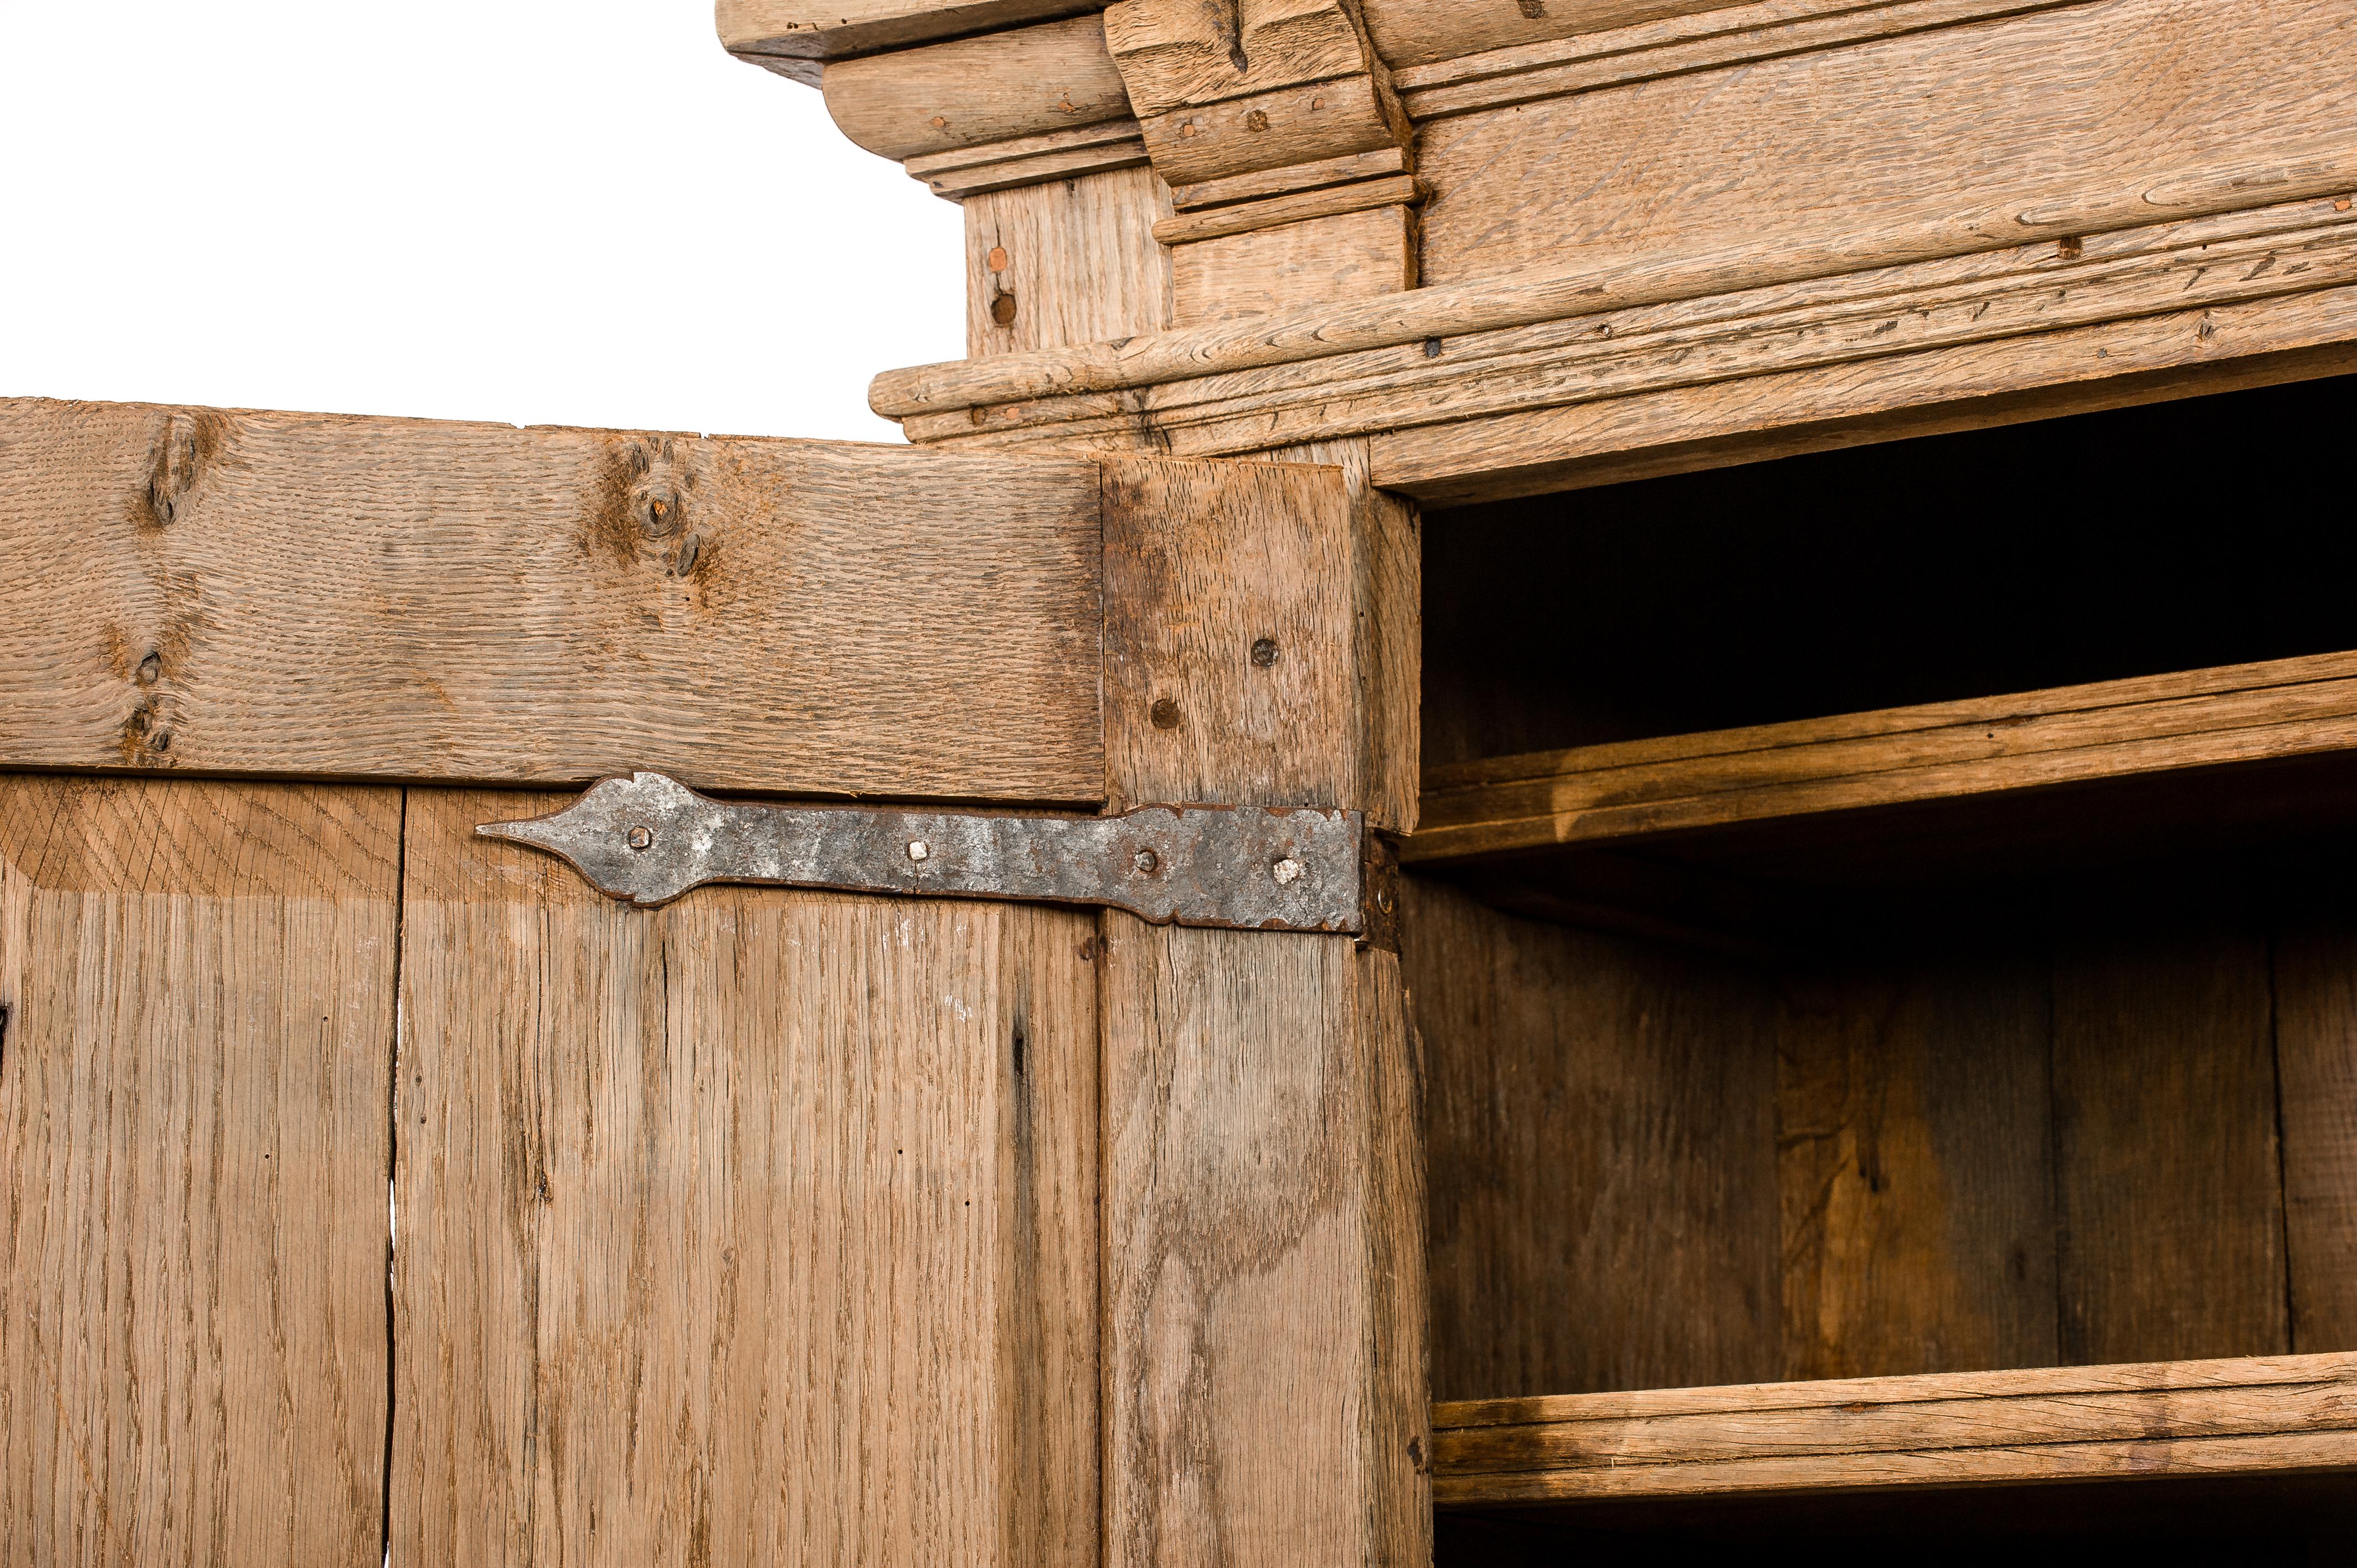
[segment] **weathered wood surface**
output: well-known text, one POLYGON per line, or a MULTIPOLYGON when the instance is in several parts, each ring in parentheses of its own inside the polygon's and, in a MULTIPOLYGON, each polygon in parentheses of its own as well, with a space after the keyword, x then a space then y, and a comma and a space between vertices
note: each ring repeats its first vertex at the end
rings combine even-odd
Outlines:
POLYGON ((1788 983, 1777 1037, 1776 1139, 1781 1224, 1783 1378, 1833 1378, 2048 1366, 2058 1362, 2055 1202, 2049 1055, 2052 1031, 2047 967, 2036 954, 1963 952, 1896 972, 1863 966, 1788 983))
MULTIPOLYGON (((1135 122, 1125 119, 907 159, 903 169, 940 196, 964 203, 980 195, 1028 188, 1050 187, 1104 173, 1145 167, 1150 161, 1135 122)), ((1083 245, 1090 242, 1084 229, 1072 237, 1083 245)), ((1168 321, 1157 318, 1151 329, 1160 329, 1168 321)))
POLYGON ((387 1379, 385 1217, 401 798, 398 790, 15 777, 0 780, 0 1561, 23 1564, 236 1563, 373 1567, 381 1561, 387 1379))
POLYGON ((1363 209, 1346 199, 1346 212, 1182 244, 1172 252, 1174 319, 1182 323, 1276 314, 1315 298, 1351 298, 1394 294, 1414 287, 1415 251, 1413 214, 1404 205, 1374 203, 1363 209))
POLYGON ((1501 915, 1444 884, 1407 878, 1403 962, 1424 1045, 1427 1096, 1434 1399, 1448 1401, 1535 1390, 1571 1391, 1746 1382, 1780 1377, 1776 1006, 1736 962, 1501 915))
POLYGON ((1088 16, 828 65, 823 81, 829 113, 845 135, 868 151, 899 161, 1131 118, 1130 103, 1124 80, 1106 47, 1103 27, 1096 16, 1088 16))
POLYGON ((2233 392, 2357 371, 2357 290, 2337 289, 1796 371, 1769 373, 1738 382, 1683 387, 1621 399, 1402 430, 1370 440, 1382 483, 1438 508, 1536 495, 1821 451, 2233 392))
POLYGON ((2347 1335, 2352 1247, 2345 994, 2352 949, 2343 922, 2284 908, 2278 884, 2202 880, 2180 866, 2138 882, 2115 870, 1992 901, 1986 910, 1915 929, 1900 919, 1830 958, 1724 959, 1684 942, 1630 941, 1518 918, 1412 876, 1405 961, 1426 1051, 1436 1396, 1444 1399, 1609 1391, 1750 1380, 1975 1371, 2076 1362, 2333 1350, 2347 1335))
POLYGON ((1976 21, 2016 16, 2085 0, 1762 0, 1749 5, 1697 6, 1688 2, 1666 16, 1667 5, 1648 5, 1652 18, 1574 35, 1555 16, 1540 18, 1532 38, 1553 23, 1553 39, 1441 59, 1394 75, 1410 118, 1421 122, 1714 69, 1728 67, 1976 21))
POLYGON ((2224 178, 2250 192, 2289 182, 2309 159, 2347 157, 2357 79, 2315 66, 2357 49, 2357 11, 2341 0, 2102 0, 1971 27, 1947 27, 1432 123, 1419 133, 1419 166, 1436 192, 1426 211, 1425 276, 1438 285, 1556 263, 1568 252, 1591 266, 1717 248, 1736 210, 1751 246, 1763 257, 1823 243, 1833 222, 1871 249, 1899 242, 1964 251, 2011 242, 2045 220, 2090 202, 2148 195, 2163 202, 2201 178, 2224 178))
POLYGON ((1654 19, 1714 9, 1717 0, 1538 0, 1529 5, 1512 0, 1361 0, 1360 7, 1370 35, 1386 62, 1398 69, 1589 33, 1603 33, 1654 19))
MULTIPOLYGON (((1125 1568, 1173 1561, 1418 1564, 1429 1559, 1421 1165, 1412 1043, 1395 957, 1335 939, 1161 929, 1108 913, 1099 940, 1105 1113, 1105 1557, 1125 1568)), ((1337 473, 1282 465, 1239 465, 1220 471, 1126 460, 1107 465, 1107 725, 1113 800, 1209 798, 1260 806, 1313 798, 1383 812, 1413 759, 1361 728, 1383 706, 1380 629, 1410 610, 1369 605, 1370 596, 1414 587, 1414 576, 1360 572, 1358 532, 1373 521, 1337 473)))
POLYGON ((1847 1491, 1866 1488, 2063 1481, 2104 1477, 2279 1473, 2357 1466, 2357 1356, 2317 1355, 1573 1396, 1443 1405, 1436 1409, 1436 1501, 1444 1508, 1607 1497, 1847 1491))
POLYGON ((1671 832, 2347 749, 2357 745, 2357 654, 2328 654, 1996 697, 1480 761, 1436 769, 1428 775, 1419 832, 1403 851, 1410 863, 1431 863, 1567 843, 1598 843, 1671 832))
POLYGON ((1088 802, 1103 789, 1096 663, 1102 553, 1092 462, 951 463, 893 448, 15 400, 0 405, 0 460, 16 478, 0 504, 0 542, 12 567, 0 596, 0 765, 569 784, 634 768, 662 769, 699 787, 1088 802))
MULTIPOLYGON (((1210 209, 1181 213, 1156 223, 1155 237, 1166 245, 1180 245, 1353 213, 1384 206, 1405 206, 1419 199, 1419 188, 1412 177, 1401 174, 1289 193, 1210 209)), ((1407 254, 1407 265, 1412 269, 1413 249, 1407 254)), ((1319 234, 1331 234, 1330 229, 1320 229, 1319 234)))
POLYGON ((2289 922, 2274 942, 2275 1035, 2282 1127, 2286 1240, 2289 1258, 2292 1348, 2302 1352, 2357 1349, 2357 930, 2345 916, 2289 922))
MULTIPOLYGON (((2346 183, 2357 183, 2357 154, 2341 166, 2317 164, 2320 196, 2151 223, 2149 215, 2080 209, 2052 239, 1965 255, 1763 256, 1746 248, 1537 277, 1485 281, 1002 360, 886 373, 871 388, 871 402, 920 442, 1059 450, 1146 432, 1174 455, 1205 455, 1374 432, 1380 464, 1418 489, 1463 475, 1530 469, 1618 451, 1972 399, 2340 342, 2357 337, 2347 295, 2357 268, 2346 183)), ((2217 193, 2189 189, 2187 208, 2218 204, 2217 193)))
POLYGON ((2133 913, 2112 908, 2058 944, 2053 980, 2053 1133, 2061 1360, 2079 1363, 2278 1353, 2290 1350, 2270 961, 2264 940, 2228 926, 2152 936, 2128 929, 2133 913))
POLYGON ((1172 284, 1169 253, 1153 240, 1152 225, 1169 211, 1168 192, 1149 168, 1140 166, 979 195, 965 201, 969 353, 975 358, 1157 331, 1170 320, 1172 284))
POLYGON ((822 9, 800 0, 716 0, 716 23, 723 47, 732 54, 811 85, 817 85, 818 62, 1011 27, 1102 9, 1102 0, 834 0, 822 9))
POLYGON ((651 916, 604 901, 546 856, 471 838, 472 823, 528 811, 537 801, 485 792, 414 791, 408 826, 399 1133, 393 1553, 396 1562, 1092 1563, 1096 1549, 1095 1005, 1089 916, 990 906, 712 888, 651 916))

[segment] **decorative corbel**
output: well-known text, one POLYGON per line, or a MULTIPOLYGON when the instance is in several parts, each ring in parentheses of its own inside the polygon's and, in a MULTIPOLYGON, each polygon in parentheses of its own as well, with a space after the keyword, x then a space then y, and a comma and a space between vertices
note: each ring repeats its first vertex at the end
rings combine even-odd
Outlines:
POLYGON ((1155 237, 1172 250, 1177 323, 1256 313, 1323 298, 1365 296, 1415 286, 1416 248, 1413 211, 1422 194, 1413 177, 1411 131, 1352 0, 1121 0, 1103 14, 1104 35, 1154 166, 1172 189, 1175 213, 1156 225, 1155 237))

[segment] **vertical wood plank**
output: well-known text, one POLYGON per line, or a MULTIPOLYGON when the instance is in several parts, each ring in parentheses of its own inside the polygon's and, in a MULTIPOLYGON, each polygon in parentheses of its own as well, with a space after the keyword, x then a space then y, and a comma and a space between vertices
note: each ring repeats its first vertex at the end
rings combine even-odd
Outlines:
POLYGON ((1963 956, 1833 972, 1794 987, 1780 1030, 1778 1083, 1785 1379, 1822 1379, 2042 1367, 2058 1361, 2050 1111, 2049 973, 2034 956, 1963 956))
MULTIPOLYGON (((1101 1004, 1105 1102, 1105 1543, 1109 1563, 1424 1564, 1430 1552, 1421 1154, 1415 1101, 1415 1063, 1395 958, 1334 937, 1158 929, 1111 913, 1103 918, 1101 1004)), ((1351 590, 1357 514, 1341 475, 1291 466, 1107 462, 1106 691, 1109 800, 1368 806, 1362 723, 1363 605, 1351 590)))
POLYGON ((1404 955, 1426 1059, 1435 1399, 1448 1400, 1772 1380, 1780 1371, 1775 1135, 1776 997, 1730 961, 1506 916, 1437 881, 1409 878, 1404 955))
POLYGON ((2287 1251, 2291 1290, 2291 1348, 2298 1352, 2357 1349, 2357 927, 2344 918, 2298 920, 2277 936, 2274 953, 2287 1251))
POLYGON ((1162 330, 1172 324, 1170 253, 1153 238, 1152 225, 1172 212, 1169 189, 1150 167, 1140 166, 979 194, 965 199, 969 358, 1115 340, 1162 330))
POLYGON ((0 1562, 15 1564, 376 1564, 380 1560, 386 1401, 385 1193, 398 884, 399 790, 13 777, 0 779, 0 1562))
POLYGON ((1093 1215, 1095 1019, 1086 916, 985 906, 711 888, 651 916, 606 902, 554 861, 470 837, 471 825, 545 804, 518 797, 418 791, 411 811, 399 1111, 394 1558, 414 1561, 847 1562, 879 1563, 1094 1562, 1096 1545, 1093 1215))
POLYGON ((2055 951, 2053 1058, 2061 1358, 2068 1365, 2279 1354, 2289 1348, 2268 954, 2264 941, 2240 929, 2138 930, 2110 909, 2066 929, 2055 951))

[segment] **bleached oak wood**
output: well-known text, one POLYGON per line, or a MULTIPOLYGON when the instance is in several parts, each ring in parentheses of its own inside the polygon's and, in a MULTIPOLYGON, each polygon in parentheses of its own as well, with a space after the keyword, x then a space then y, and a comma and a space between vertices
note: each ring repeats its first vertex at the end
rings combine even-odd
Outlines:
MULTIPOLYGON (((911 438, 964 448, 1082 449, 1082 435, 1147 424, 1169 450, 1194 456, 1247 448, 1282 435, 1368 433, 1392 452, 1428 452, 1469 467, 1460 476, 1415 474, 1422 484, 1457 476, 1494 488, 1530 482, 1528 471, 1622 450, 1583 448, 1561 435, 1598 421, 1606 430, 1641 426, 1646 395, 1695 388, 1678 406, 1683 443, 1800 420, 1772 415, 1776 402, 1794 402, 1790 384, 1766 379, 1813 367, 1842 367, 1828 382, 1927 403, 1947 401, 1948 382, 1926 350, 1988 344, 1978 363, 2017 368, 2013 385, 1996 379, 1997 393, 2060 381, 2095 381, 2163 365, 2233 360, 2354 336, 2340 327, 2342 285, 2357 275, 2357 225, 2344 197, 2158 225, 2061 244, 2044 244, 1566 318, 1551 323, 1177 381, 1132 396, 1079 395, 908 419, 911 438), (2117 322, 2136 325, 2054 345, 2057 333, 2117 322), (2233 314, 2254 300, 2279 301, 2257 313, 2233 314)), ((1860 395, 1861 413, 1880 406, 1860 395)))
POLYGON ((1587 1395, 1444 1405, 1436 1409, 1436 1501, 1446 1508, 1608 1497, 1839 1492, 1932 1486, 2016 1484, 2103 1477, 2287 1473, 2357 1465, 2357 1357, 2319 1355, 1587 1395))
POLYGON ((1091 802, 1101 794, 1103 760, 1096 671, 1102 539, 1092 462, 951 463, 893 448, 17 400, 0 404, 0 459, 16 479, 0 503, 0 543, 12 565, 0 597, 0 764, 22 767, 573 783, 639 767, 707 787, 1091 802))
POLYGON ((1103 0, 837 0, 821 8, 798 0, 716 0, 716 21, 721 43, 731 54, 816 86, 816 63, 1099 10, 1103 0))
POLYGON ((479 792, 416 791, 408 825, 401 1068, 393 1551, 395 1562, 1024 1563, 1096 1562, 1095 988, 1087 915, 995 906, 710 888, 655 915, 612 905, 550 859, 471 837, 471 825, 545 802, 479 792))
POLYGON ((1090 175, 1144 166, 1149 160, 1135 123, 1125 118, 1086 127, 911 158, 903 163, 908 173, 942 198, 963 202, 974 196, 1022 187, 1078 180, 1090 175))
POLYGON ((1410 863, 1431 863, 1567 843, 1597 843, 1727 824, 2348 749, 2357 746, 2357 654, 2345 652, 1698 735, 1643 740, 1461 765, 1427 774, 1420 830, 1403 853, 1410 863))
MULTIPOLYGON (((1178 245, 1393 205, 1410 205, 1421 199, 1420 188, 1411 176, 1395 175, 1238 203, 1212 209, 1181 213, 1156 223, 1155 237, 1166 245, 1178 245)), ((1321 229, 1319 233, 1334 233, 1332 229, 1321 229)))
POLYGON ((2333 292, 1919 353, 1856 365, 1766 375, 1731 388, 1695 387, 1528 414, 1504 415, 1371 438, 1382 483, 1437 508, 1562 491, 1814 452, 2229 392, 2357 371, 2357 293, 2333 292))
POLYGON ((1349 211, 1178 245, 1172 252, 1173 318, 1183 323, 1276 314, 1318 298, 1338 299, 1394 294, 1415 285, 1415 220, 1409 209, 1392 200, 1361 208, 1353 200, 1341 203, 1349 211))
POLYGON ((1104 12, 1105 37, 1124 76, 1157 169, 1175 187, 1237 177, 1407 145, 1410 133, 1381 62, 1366 41, 1356 16, 1341 0, 1124 0, 1104 12))
POLYGON ((1254 200, 1408 172, 1406 149, 1395 146, 1333 159, 1174 188, 1173 205, 1182 212, 1254 200))
POLYGON ((2255 192, 2309 158, 2347 156, 2357 81, 2313 64, 2357 49, 2357 10, 2342 0, 2099 0, 1977 26, 1947 27, 1431 123, 1418 135, 1418 166, 1435 192, 1426 209, 1424 276, 1440 285, 1556 263, 1568 252, 1591 265, 1716 249, 1736 227, 1760 256, 1819 245, 1834 225, 1882 244, 1909 235, 1959 250, 2007 243, 2063 211, 2136 192, 2167 193, 2193 175, 2214 170, 2255 192))
POLYGON ((387 1379, 385 1218, 401 795, 398 790, 0 777, 0 1562, 45 1565, 207 1563, 371 1568, 381 1561, 387 1379))
POLYGON ((1675 16, 1448 59, 1394 75, 1407 113, 1419 122, 1813 50, 1854 45, 1880 38, 2046 9, 2081 0, 1760 0, 1758 4, 1686 9, 1675 16))
MULTIPOLYGON (((1412 1050, 1394 954, 1356 950, 1350 940, 1160 929, 1109 913, 1100 937, 1105 1099, 1105 1543, 1110 1564, 1259 1560, 1300 1564, 1422 1563, 1429 1557, 1422 1278, 1423 1206, 1412 1050)), ((1260 806, 1312 797, 1382 811, 1411 758, 1361 733, 1378 628, 1410 611, 1364 607, 1366 595, 1414 585, 1393 575, 1351 593, 1367 514, 1336 473, 1278 464, 1205 468, 1127 460, 1107 464, 1107 714, 1112 799, 1206 797, 1260 806)))
MULTIPOLYGON (((2099 199, 2049 214, 2017 243, 1976 247, 1920 235, 1917 242, 1885 245, 1867 236, 1828 233, 1792 253, 1770 256, 1749 245, 1654 256, 1640 263, 1420 289, 1405 295, 1051 353, 884 372, 870 388, 876 412, 905 421, 985 407, 991 424, 1084 416, 1098 410, 1028 406, 1049 400, 1198 383, 1151 401, 1187 405, 1293 384, 1278 368, 1328 363, 1293 372, 1316 389, 1301 401, 1319 407, 1316 423, 1339 424, 1322 406, 1355 381, 1381 401, 1384 422, 1415 424, 1414 398, 1429 398, 1463 374, 1503 368, 1491 357, 1579 348, 1611 358, 1626 349, 1625 331, 1734 324, 1749 316, 1797 310, 1787 329, 1814 326, 1813 309, 1901 322, 1955 291, 1975 293, 1974 305, 2018 293, 2017 315, 2040 295, 2083 312, 2103 302, 2109 285, 2145 289, 2192 248, 2238 242, 2259 249, 2244 273, 2258 265, 2269 242, 2299 230, 2314 230, 2306 243, 2329 247, 2350 220, 2346 187, 2357 183, 2357 152, 2281 169, 2280 199, 2254 207, 2225 170, 2146 191, 2132 205, 2099 199), (2052 299, 2064 274, 2075 274, 2082 286, 2052 299), (2175 216, 2155 222, 2156 207, 2176 207, 2175 216)), ((2272 267, 2255 277, 2230 276, 2266 295, 2287 292, 2272 267)), ((2203 285, 2235 295, 2222 280, 2204 278, 2203 285)), ((1933 329, 1975 334, 1953 323, 1933 329)), ((1762 347, 1761 360, 1788 350, 1762 347)))
POLYGON ((856 144, 882 156, 904 160, 1127 119, 1132 115, 1125 83, 1105 47, 1103 26, 1092 14, 1072 18, 828 65, 823 80, 827 107, 838 128, 856 144))
POLYGON ((1715 9, 1717 0, 1542 0, 1534 5, 1508 0, 1361 0, 1360 9, 1372 40, 1385 60, 1395 70, 1581 34, 1604 32, 1657 18, 1715 9))
POLYGON ((1170 320, 1172 284, 1168 252, 1153 239, 1152 225, 1169 211, 1168 189, 1141 159, 1141 166, 982 194, 964 202, 969 353, 975 358, 1130 336, 1161 329, 1170 320))

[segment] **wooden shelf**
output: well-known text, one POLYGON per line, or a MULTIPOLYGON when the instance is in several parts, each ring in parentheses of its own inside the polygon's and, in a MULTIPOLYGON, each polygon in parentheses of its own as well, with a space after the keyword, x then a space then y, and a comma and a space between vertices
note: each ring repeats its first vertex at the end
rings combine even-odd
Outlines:
POLYGON ((1615 1498, 1802 1495, 2166 1477, 2274 1476, 2357 1469, 2357 1353, 2091 1367, 1476 1402, 1437 1405, 1434 1413, 1434 1502, 1444 1510, 1516 1507, 1615 1498))
POLYGON ((2357 750, 2357 653, 2334 653, 2039 692, 1493 759, 1434 770, 1426 776, 1420 828, 1402 852, 1407 865, 1439 865, 1568 846, 1604 847, 1739 824, 2004 794, 2218 766, 2357 750))

